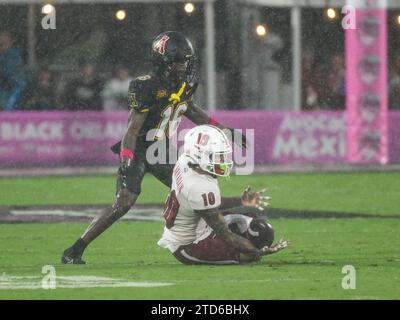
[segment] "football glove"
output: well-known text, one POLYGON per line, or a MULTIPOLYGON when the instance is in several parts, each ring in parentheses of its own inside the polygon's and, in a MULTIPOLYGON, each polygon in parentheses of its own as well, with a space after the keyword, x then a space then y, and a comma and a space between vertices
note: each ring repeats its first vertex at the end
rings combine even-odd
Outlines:
POLYGON ((131 168, 130 163, 125 162, 121 162, 118 172, 121 177, 122 186, 125 188, 127 188, 127 176, 129 175, 131 168))
POLYGON ((263 211, 266 207, 270 205, 270 201, 272 199, 268 196, 261 195, 261 194, 266 192, 266 188, 261 189, 257 192, 252 192, 250 186, 247 186, 241 196, 242 205, 248 207, 253 207, 258 209, 259 210, 263 211))
POLYGON ((270 247, 266 246, 261 249, 262 255, 267 255, 271 254, 276 253, 286 248, 287 248, 290 243, 288 240, 280 239, 277 243, 271 246, 270 247))
POLYGON ((120 140, 119 142, 111 146, 111 148, 110 148, 112 152, 119 155, 121 150, 121 143, 122 143, 120 140))

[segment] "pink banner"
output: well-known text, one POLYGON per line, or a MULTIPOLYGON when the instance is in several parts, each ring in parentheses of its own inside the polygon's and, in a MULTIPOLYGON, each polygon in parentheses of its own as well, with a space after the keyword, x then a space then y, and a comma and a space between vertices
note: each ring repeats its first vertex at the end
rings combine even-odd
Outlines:
POLYGON ((346 104, 348 120, 347 135, 347 160, 351 163, 385 163, 389 161, 388 140, 388 113, 387 109, 388 99, 387 94, 388 90, 387 77, 387 39, 386 10, 382 8, 372 8, 365 7, 356 9, 356 29, 346 29, 346 93, 347 99, 346 104))
MULTIPOLYGON (((52 166, 79 165, 85 166, 102 164, 109 165, 118 165, 118 157, 111 152, 109 148, 122 137, 126 129, 128 114, 124 112, 99 113, 93 112, 0 112, 0 167, 52 166)), ((346 163, 346 120, 345 113, 339 112, 308 112, 303 113, 248 111, 238 111, 234 112, 222 111, 215 114, 216 118, 225 125, 239 129, 254 130, 254 141, 250 151, 254 152, 255 164, 326 163, 346 163)), ((400 122, 400 112, 390 112, 389 143, 390 161, 400 163, 400 126, 396 125, 400 122)), ((194 125, 186 119, 181 124, 180 130, 194 125)))
POLYGON ((125 112, 107 113, 87 112, 3 112, 0 115, 0 165, 22 165, 26 166, 35 165, 44 165, 105 164, 118 163, 116 157, 109 152, 109 146, 120 138, 126 130, 127 116, 125 112))
MULTIPOLYGON (((256 164, 324 163, 339 163, 345 161, 345 120, 344 113, 340 112, 276 112, 242 111, 235 112, 225 111, 225 112, 216 112, 215 117, 226 126, 244 130, 249 129, 254 130, 254 159, 256 164)), ((189 121, 183 121, 182 128, 189 126, 189 121)))

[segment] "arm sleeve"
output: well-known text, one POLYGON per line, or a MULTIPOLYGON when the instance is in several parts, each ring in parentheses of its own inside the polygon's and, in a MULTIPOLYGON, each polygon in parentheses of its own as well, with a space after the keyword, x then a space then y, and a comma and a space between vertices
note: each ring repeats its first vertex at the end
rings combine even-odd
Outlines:
POLYGON ((128 98, 128 103, 130 107, 140 113, 149 112, 150 108, 151 100, 151 87, 149 83, 150 78, 145 77, 141 77, 132 81, 131 82, 129 87, 128 98))
POLYGON ((198 183, 191 186, 188 197, 188 201, 192 209, 197 211, 213 209, 219 207, 221 203, 221 196, 219 186, 211 183, 207 184, 198 183))

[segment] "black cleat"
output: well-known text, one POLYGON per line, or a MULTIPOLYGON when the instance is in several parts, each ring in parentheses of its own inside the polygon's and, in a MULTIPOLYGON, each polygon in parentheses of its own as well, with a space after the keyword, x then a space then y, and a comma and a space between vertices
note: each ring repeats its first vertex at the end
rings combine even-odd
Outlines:
POLYGON ((82 265, 87 263, 81 258, 81 254, 76 254, 72 248, 69 248, 65 250, 61 259, 61 263, 66 264, 78 264, 82 265))

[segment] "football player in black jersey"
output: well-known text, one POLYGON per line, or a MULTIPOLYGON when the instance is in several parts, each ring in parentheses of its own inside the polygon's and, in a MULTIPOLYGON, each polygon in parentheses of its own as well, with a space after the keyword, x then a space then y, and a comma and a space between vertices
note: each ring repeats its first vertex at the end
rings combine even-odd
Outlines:
MULTIPOLYGON (((95 218, 81 237, 69 248, 64 251, 61 261, 67 264, 85 264, 82 258, 85 248, 97 237, 126 213, 136 201, 141 191, 141 182, 146 172, 150 172, 166 186, 171 187, 171 180, 174 164, 150 164, 146 158, 146 150, 154 141, 165 139, 167 144, 169 139, 175 134, 183 114, 197 125, 206 124, 211 124, 222 129, 230 129, 233 134, 233 129, 226 128, 215 120, 193 102, 192 97, 198 84, 198 79, 195 66, 196 58, 192 44, 181 32, 169 31, 157 36, 152 44, 152 56, 153 68, 152 73, 136 78, 131 82, 128 95, 129 103, 131 108, 127 130, 120 143, 113 146, 112 151, 120 155, 120 167, 118 171, 116 200, 113 205, 105 209, 95 218)), ((242 135, 241 147, 246 147, 246 140, 242 135)), ((254 192, 253 197, 259 196, 254 192)))

